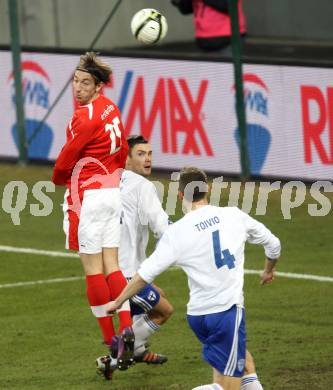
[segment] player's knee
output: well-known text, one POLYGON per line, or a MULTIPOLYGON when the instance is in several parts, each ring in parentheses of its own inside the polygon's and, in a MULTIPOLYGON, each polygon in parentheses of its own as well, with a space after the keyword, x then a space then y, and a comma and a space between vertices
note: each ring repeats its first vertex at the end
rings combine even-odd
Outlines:
POLYGON ((165 305, 164 316, 165 320, 168 320, 171 316, 173 314, 174 310, 173 306, 167 301, 167 304, 165 305))
POLYGON ((160 325, 167 321, 173 313, 174 309, 172 305, 164 298, 161 297, 161 298, 158 304, 149 312, 149 316, 158 322, 160 325))

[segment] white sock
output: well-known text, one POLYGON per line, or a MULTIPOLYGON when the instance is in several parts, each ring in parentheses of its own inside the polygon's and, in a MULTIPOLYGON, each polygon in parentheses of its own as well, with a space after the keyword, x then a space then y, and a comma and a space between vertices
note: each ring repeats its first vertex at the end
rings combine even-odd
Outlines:
POLYGON ((134 321, 132 326, 135 336, 135 341, 134 345, 135 355, 139 355, 143 353, 146 348, 145 345, 147 342, 149 337, 155 333, 160 327, 154 321, 150 320, 147 314, 139 317, 135 322, 134 321))
POLYGON ((214 384, 208 384, 196 387, 191 390, 224 390, 222 386, 216 383, 212 383, 214 384))
POLYGON ((139 314, 132 316, 132 321, 133 323, 137 321, 141 318, 145 316, 147 314, 145 313, 141 313, 143 314, 139 314))
POLYGON ((263 388, 256 374, 255 373, 253 374, 249 374, 242 377, 241 386, 241 390, 263 390, 263 388))

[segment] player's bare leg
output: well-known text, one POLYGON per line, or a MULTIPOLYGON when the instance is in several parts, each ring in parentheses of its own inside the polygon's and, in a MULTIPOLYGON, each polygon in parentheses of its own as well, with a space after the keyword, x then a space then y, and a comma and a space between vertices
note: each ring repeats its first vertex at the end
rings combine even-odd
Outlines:
POLYGON ((172 305, 171 305, 167 299, 162 296, 161 296, 159 301, 153 308, 153 309, 148 312, 148 316, 150 320, 155 321, 153 322, 160 326, 163 324, 169 319, 172 314, 174 310, 172 305))
POLYGON ((113 272, 119 271, 120 269, 118 263, 118 248, 116 247, 114 248, 103 248, 102 257, 103 255, 103 263, 105 275, 107 275, 113 272))
POLYGON ((80 258, 84 271, 86 275, 92 275, 100 273, 103 273, 103 260, 102 253, 92 254, 79 253, 80 257, 80 258))
POLYGON ((244 374, 242 378, 241 385, 241 389, 244 390, 263 390, 263 388, 257 376, 253 357, 252 356, 249 351, 246 351, 246 358, 244 374))
POLYGON ((244 375, 252 374, 256 372, 253 356, 251 354, 247 349, 246 352, 246 359, 245 364, 244 375))

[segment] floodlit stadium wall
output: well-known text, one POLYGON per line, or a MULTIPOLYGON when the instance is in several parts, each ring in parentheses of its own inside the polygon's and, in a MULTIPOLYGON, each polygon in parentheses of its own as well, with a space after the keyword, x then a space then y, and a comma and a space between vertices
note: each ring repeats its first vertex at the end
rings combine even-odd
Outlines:
MULTIPOLYGON (((111 85, 104 89, 104 93, 118 104, 122 112, 124 124, 128 133, 141 133, 152 141, 154 152, 154 167, 162 169, 175 170, 185 165, 199 166, 209 172, 238 175, 240 171, 239 142, 235 110, 235 91, 233 81, 233 69, 231 63, 112 57, 104 57, 113 67, 113 77, 111 85)), ((312 180, 333 179, 333 69, 274 65, 259 65, 247 64, 243 66, 248 130, 248 142, 251 171, 252 175, 286 178, 301 178, 312 180)), ((78 61, 78 55, 34 53, 22 53, 22 61, 26 124, 29 138, 71 75, 78 61)), ((29 157, 37 159, 54 160, 65 141, 65 129, 76 105, 69 87, 29 147, 29 157)), ((14 158, 18 156, 11 55, 9 51, 0 51, 0 115, 1 131, 0 156, 14 158)))

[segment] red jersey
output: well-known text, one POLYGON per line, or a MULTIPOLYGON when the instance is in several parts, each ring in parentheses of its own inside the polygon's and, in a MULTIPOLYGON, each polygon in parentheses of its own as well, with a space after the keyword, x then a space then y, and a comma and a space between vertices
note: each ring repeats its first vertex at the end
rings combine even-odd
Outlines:
POLYGON ((60 153, 56 161, 53 173, 52 181, 56 184, 70 186, 72 181, 77 181, 79 186, 78 191, 86 189, 99 188, 102 186, 109 186, 102 180, 116 170, 125 166, 128 151, 128 147, 126 139, 123 125, 121 121, 119 109, 111 100, 101 94, 100 96, 87 105, 80 106, 74 113, 66 131, 67 140, 60 153))

